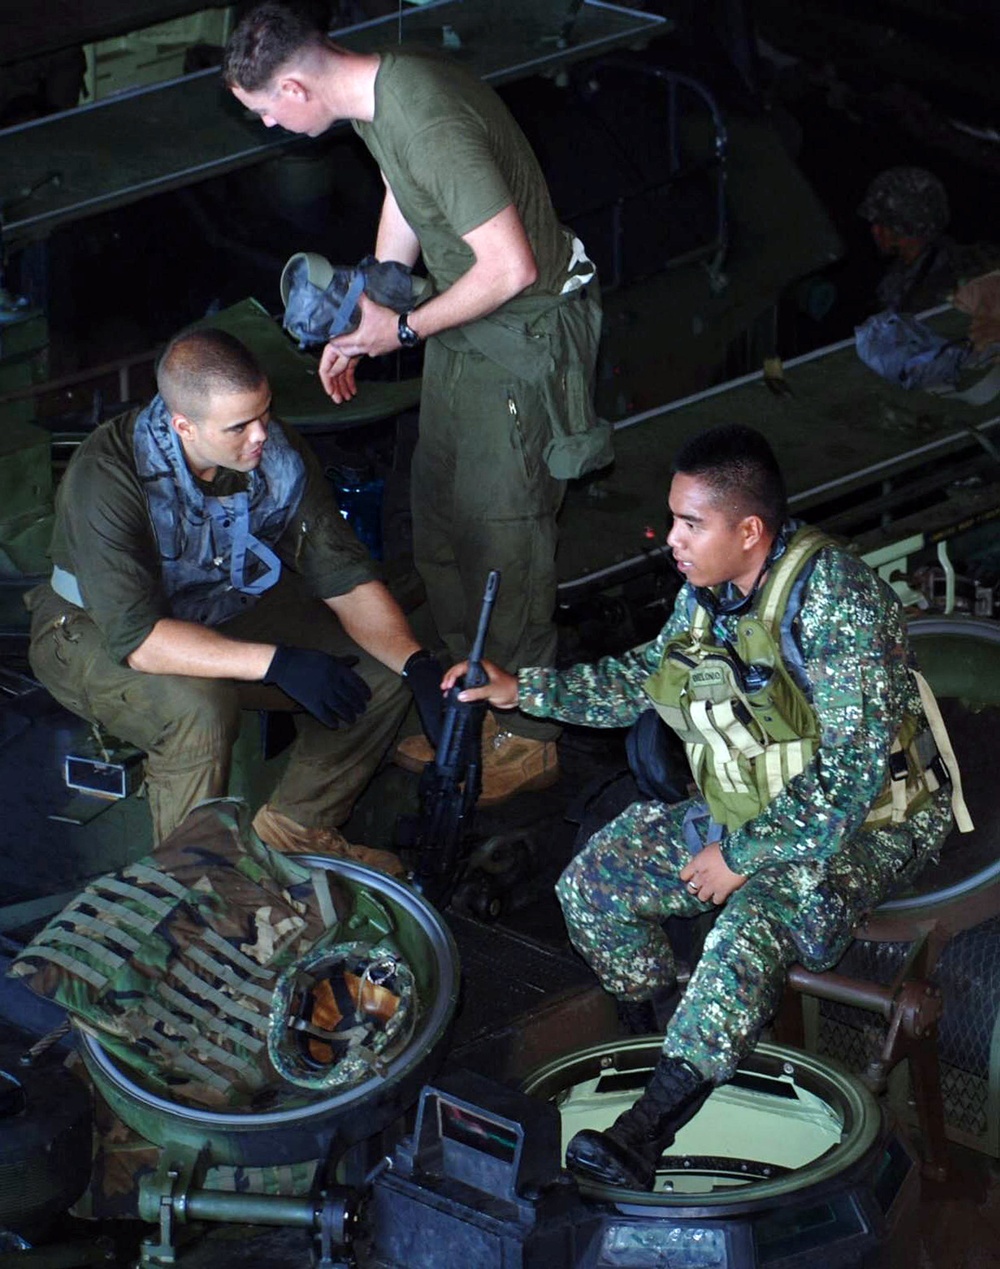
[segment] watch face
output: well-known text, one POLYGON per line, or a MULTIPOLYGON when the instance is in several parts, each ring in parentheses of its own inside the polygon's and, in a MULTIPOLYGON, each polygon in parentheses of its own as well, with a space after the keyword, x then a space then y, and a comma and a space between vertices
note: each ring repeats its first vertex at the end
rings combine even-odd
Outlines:
POLYGON ((417 344, 420 338, 416 331, 409 327, 405 314, 400 314, 398 322, 398 337, 401 345, 409 347, 417 344))

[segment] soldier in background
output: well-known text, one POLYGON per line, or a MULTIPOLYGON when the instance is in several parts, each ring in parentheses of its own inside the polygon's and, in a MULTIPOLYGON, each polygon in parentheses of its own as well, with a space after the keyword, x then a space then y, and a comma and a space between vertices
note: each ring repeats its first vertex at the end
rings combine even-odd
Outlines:
POLYGON ((870 223, 872 235, 879 252, 891 262, 876 290, 878 308, 913 314, 949 302, 958 286, 1000 264, 1000 248, 988 243, 959 244, 945 232, 951 219, 948 195, 941 181, 929 171, 920 167, 898 166, 884 170, 871 181, 857 213, 870 223))
POLYGON ((884 170, 873 179, 858 209, 858 214, 870 223, 872 236, 879 252, 891 261, 876 290, 879 308, 914 313, 944 303, 958 283, 958 263, 956 245, 945 232, 950 220, 949 200, 943 184, 933 173, 920 167, 898 166, 884 170))

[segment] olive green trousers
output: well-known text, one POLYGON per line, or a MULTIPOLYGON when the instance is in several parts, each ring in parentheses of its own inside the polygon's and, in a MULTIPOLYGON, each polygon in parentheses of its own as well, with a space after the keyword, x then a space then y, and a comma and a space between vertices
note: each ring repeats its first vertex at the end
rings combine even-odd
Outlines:
MULTIPOLYGON (((542 455, 552 430, 536 384, 518 378, 475 350, 456 352, 431 339, 425 352, 419 438, 410 471, 415 565, 422 578, 434 623, 454 663, 466 657, 474 640, 487 574, 495 567, 502 576, 486 644, 486 656, 505 669, 554 664, 556 649, 556 521, 566 484, 551 477, 542 455)), ((548 740, 560 734, 556 724, 515 712, 503 713, 504 728, 521 735, 548 740)))
POLYGON ((334 827, 344 822, 393 739, 411 698, 400 677, 352 643, 327 605, 309 596, 296 576, 287 574, 251 608, 218 628, 227 635, 252 641, 277 642, 357 657, 356 669, 373 693, 365 711, 353 725, 330 729, 307 713, 276 688, 250 683, 138 672, 110 658, 100 632, 86 612, 56 595, 46 584, 26 596, 33 616, 29 657, 34 674, 61 705, 147 753, 145 778, 156 843, 166 837, 200 800, 227 795, 233 747, 239 733, 243 708, 295 711, 295 737, 284 772, 268 800, 277 811, 308 827, 334 827))

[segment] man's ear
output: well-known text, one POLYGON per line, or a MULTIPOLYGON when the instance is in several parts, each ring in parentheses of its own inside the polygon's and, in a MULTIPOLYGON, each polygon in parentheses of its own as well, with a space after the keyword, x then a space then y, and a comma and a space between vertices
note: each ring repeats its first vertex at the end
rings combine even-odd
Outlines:
POLYGON ((767 534, 762 518, 754 514, 746 516, 740 523, 741 545, 746 552, 755 549, 767 534))
POLYGON ((278 94, 284 97, 303 102, 307 101, 310 97, 310 90, 304 79, 296 75, 286 74, 278 81, 277 88, 278 94))
POLYGON ((195 425, 185 416, 181 414, 172 414, 170 422, 172 427, 180 437, 182 441, 190 440, 194 435, 195 425))

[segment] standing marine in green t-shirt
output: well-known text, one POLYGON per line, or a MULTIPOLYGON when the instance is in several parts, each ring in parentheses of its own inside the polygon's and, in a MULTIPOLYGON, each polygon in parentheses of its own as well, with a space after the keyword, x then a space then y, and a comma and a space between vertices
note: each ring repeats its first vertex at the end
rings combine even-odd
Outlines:
MULTIPOLYGON (((464 656, 472 641, 487 571, 496 567, 504 576, 486 648, 493 659, 509 665, 553 664, 555 654, 556 520, 567 480, 611 461, 610 432, 594 417, 591 387, 601 326, 595 271, 581 244, 558 222, 540 166, 522 132, 494 91, 448 60, 399 50, 358 55, 332 44, 310 21, 281 4, 264 2, 242 19, 227 46, 222 73, 236 98, 269 125, 316 137, 339 120, 350 120, 380 167, 386 189, 374 248, 377 258, 413 265, 421 255, 435 291, 414 313, 401 315, 361 296, 362 319, 356 330, 327 343, 319 375, 335 403, 354 397, 356 361, 426 341, 419 439, 412 466, 411 492, 415 559, 438 631, 454 659, 464 656)), ((543 787, 558 778, 555 725, 518 713, 489 735, 483 758, 483 803, 497 802, 521 789, 543 787)), ((403 743, 396 758, 418 769, 433 753, 420 737, 403 743)))

